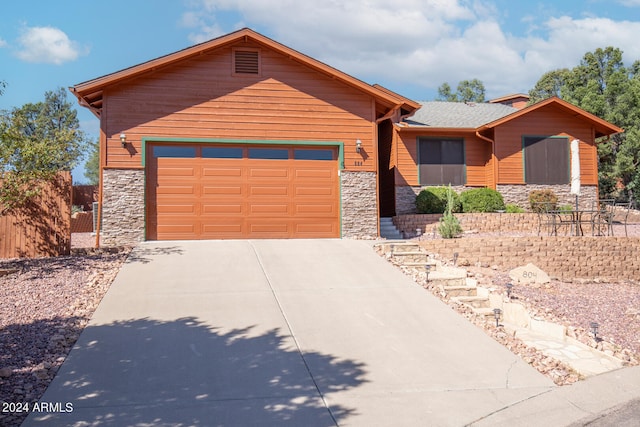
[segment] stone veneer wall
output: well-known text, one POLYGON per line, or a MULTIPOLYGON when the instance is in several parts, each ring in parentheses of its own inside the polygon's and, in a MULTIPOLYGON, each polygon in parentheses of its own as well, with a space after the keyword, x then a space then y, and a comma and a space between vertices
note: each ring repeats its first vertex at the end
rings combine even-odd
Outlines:
POLYGON ((640 238, 610 237, 505 237, 440 239, 426 240, 419 242, 428 252, 437 254, 443 259, 452 259, 454 252, 458 252, 458 264, 494 266, 504 269, 510 269, 530 263, 535 264, 550 275, 564 279, 585 278, 637 279, 640 275, 640 259, 637 255, 640 250, 640 238))
MULTIPOLYGON (((536 185, 529 184, 525 185, 498 185, 497 190, 503 197, 505 204, 515 204, 525 209, 529 209, 529 193, 534 190, 551 189, 558 197, 558 205, 575 205, 575 195, 570 194, 570 185, 536 185)), ((417 213, 415 205, 415 198, 424 187, 396 186, 396 214, 399 215, 417 213)), ((598 200, 598 190, 596 186, 582 186, 579 200, 579 204, 582 209, 590 209, 593 203, 598 200)), ((475 187, 454 186, 453 189, 458 193, 475 187)))
MULTIPOLYGON (((528 184, 526 185, 498 185, 497 190, 503 197, 505 204, 515 204, 525 209, 529 209, 529 192, 536 190, 541 190, 550 189, 558 196, 558 205, 575 205, 575 195, 570 193, 570 185, 538 185, 528 184)), ((579 204, 582 209, 591 209, 593 204, 598 201, 598 190, 596 186, 581 186, 581 194, 579 197, 579 204)))
POLYGON ((375 172, 364 172, 348 171, 342 170, 341 175, 342 219, 342 237, 369 239, 374 239, 378 237, 378 219, 376 177, 375 172))
POLYGON ((144 170, 118 169, 104 169, 103 174, 103 186, 102 217, 100 233, 101 242, 102 246, 110 246, 133 245, 144 240, 145 220, 144 181, 144 170))

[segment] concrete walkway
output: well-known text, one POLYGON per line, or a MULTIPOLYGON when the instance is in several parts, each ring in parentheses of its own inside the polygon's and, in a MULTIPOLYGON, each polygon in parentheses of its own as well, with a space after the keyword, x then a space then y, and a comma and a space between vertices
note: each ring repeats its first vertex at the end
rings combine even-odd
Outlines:
MULTIPOLYGON (((249 241, 153 242, 142 244, 134 250, 41 401, 73 404, 73 411, 32 413, 23 425, 136 426, 286 425, 323 426, 410 426, 517 425, 510 420, 539 420, 534 413, 544 404, 573 405, 572 399, 551 397, 567 388, 559 388, 375 254, 369 242, 342 240, 265 240, 249 241)), ((582 410, 558 411, 555 425, 566 425, 640 396, 640 370, 624 370, 624 400, 612 401, 618 379, 606 380, 608 397, 591 412, 586 402, 598 396, 594 390, 584 385, 582 410)))

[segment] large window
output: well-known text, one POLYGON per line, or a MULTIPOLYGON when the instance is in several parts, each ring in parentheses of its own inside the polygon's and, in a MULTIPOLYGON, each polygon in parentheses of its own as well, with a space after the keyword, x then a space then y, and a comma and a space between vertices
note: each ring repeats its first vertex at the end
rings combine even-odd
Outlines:
POLYGON ((465 185, 465 169, 464 140, 460 138, 421 138, 418 140, 419 172, 419 180, 421 185, 465 185))
POLYGON ((523 138, 524 152, 525 182, 528 184, 568 184, 570 180, 569 143, 568 138, 562 137, 534 136, 527 136, 523 138))

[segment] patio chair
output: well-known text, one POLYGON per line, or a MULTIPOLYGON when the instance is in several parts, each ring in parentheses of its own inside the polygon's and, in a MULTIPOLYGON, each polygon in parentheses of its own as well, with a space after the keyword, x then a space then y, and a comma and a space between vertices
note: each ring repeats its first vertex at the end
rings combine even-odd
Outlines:
POLYGON ((614 215, 616 223, 623 223, 625 232, 625 237, 628 237, 627 224, 630 211, 633 205, 633 201, 631 199, 627 202, 620 203, 615 203, 614 215))
POLYGON ((538 222, 538 235, 540 235, 543 229, 547 231, 549 235, 553 235, 557 234, 557 230, 559 225, 559 218, 556 217, 555 213, 555 207, 553 204, 546 202, 537 202, 532 204, 532 210, 537 214, 538 222))
POLYGON ((592 228, 592 235, 599 236, 613 236, 613 225, 615 210, 615 199, 601 199, 597 202, 595 202, 593 209, 592 207, 593 212, 591 220, 592 228))

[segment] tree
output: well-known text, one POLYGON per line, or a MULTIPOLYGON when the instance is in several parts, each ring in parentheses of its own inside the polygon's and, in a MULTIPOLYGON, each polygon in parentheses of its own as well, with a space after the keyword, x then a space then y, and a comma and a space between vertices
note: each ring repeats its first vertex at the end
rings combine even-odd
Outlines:
POLYGON ((458 83, 456 94, 451 92, 451 86, 446 82, 441 85, 438 89, 438 96, 436 99, 441 101, 458 102, 476 102, 480 103, 485 102, 485 88, 483 83, 477 79, 471 80, 464 80, 458 83))
POLYGON ((88 157, 85 163, 85 170, 84 175, 90 185, 97 185, 99 182, 99 141, 97 139, 89 143, 88 153, 88 157))
POLYGON ((66 92, 62 87, 54 91, 45 92, 45 101, 36 103, 29 103, 0 115, 0 177, 2 181, 0 188, 0 203, 6 211, 18 207, 32 197, 40 193, 41 189, 39 183, 50 180, 61 170, 71 170, 83 156, 85 137, 79 126, 76 112, 66 97, 66 92))
POLYGON ((6 87, 6 82, 0 80, 0 96, 3 95, 4 91, 6 87))
POLYGON ((534 88, 529 91, 529 95, 530 99, 528 103, 532 104, 554 96, 561 97, 561 90, 567 80, 570 73, 569 69, 564 68, 547 72, 539 79, 534 88))

